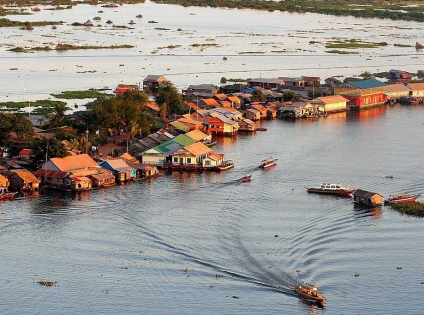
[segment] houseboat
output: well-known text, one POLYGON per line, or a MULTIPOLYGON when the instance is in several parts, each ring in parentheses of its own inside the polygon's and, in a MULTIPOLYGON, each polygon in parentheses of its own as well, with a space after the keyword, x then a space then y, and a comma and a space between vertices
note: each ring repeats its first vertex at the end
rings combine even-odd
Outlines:
POLYGON ((353 199, 354 199, 354 203, 357 205, 368 207, 376 207, 381 206, 383 202, 383 198, 381 194, 360 189, 358 189, 352 193, 353 199))

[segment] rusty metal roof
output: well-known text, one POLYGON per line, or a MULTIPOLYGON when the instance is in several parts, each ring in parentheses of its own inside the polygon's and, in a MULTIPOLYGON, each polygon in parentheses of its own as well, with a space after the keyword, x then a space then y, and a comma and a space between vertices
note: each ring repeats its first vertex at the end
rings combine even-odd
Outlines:
POLYGON ((82 169, 89 167, 99 166, 98 165, 88 154, 81 154, 79 155, 72 156, 68 156, 61 158, 51 158, 50 161, 55 164, 57 168, 62 171, 68 171, 82 169))

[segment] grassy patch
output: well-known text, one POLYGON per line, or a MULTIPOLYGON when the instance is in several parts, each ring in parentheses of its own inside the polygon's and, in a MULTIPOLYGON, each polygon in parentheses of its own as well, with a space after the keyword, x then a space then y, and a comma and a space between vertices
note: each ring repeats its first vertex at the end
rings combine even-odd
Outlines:
POLYGON ((424 203, 420 202, 417 202, 413 203, 405 203, 395 204, 391 205, 391 208, 403 214, 420 217, 424 217, 424 203))
POLYGON ((60 99, 80 99, 97 98, 103 96, 104 94, 95 89, 89 89, 89 90, 69 91, 64 91, 58 94, 50 94, 54 97, 60 99))
POLYGON ((350 51, 334 50, 325 51, 328 53, 339 54, 359 54, 359 52, 350 51))

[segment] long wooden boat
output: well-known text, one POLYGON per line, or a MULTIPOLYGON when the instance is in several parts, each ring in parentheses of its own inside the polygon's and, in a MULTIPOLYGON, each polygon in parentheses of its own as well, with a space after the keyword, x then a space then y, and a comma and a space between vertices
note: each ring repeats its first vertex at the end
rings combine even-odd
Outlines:
POLYGON ((302 284, 298 286, 294 290, 297 295, 303 299, 314 302, 318 303, 323 304, 325 303, 326 299, 323 295, 320 294, 318 287, 317 287, 313 285, 306 284, 302 284))
POLYGON ((402 203, 413 203, 422 195, 418 194, 414 195, 410 195, 407 193, 404 194, 390 195, 389 194, 389 198, 384 201, 384 204, 387 205, 402 203))
POLYGON ((323 183, 318 187, 305 187, 308 193, 328 194, 333 195, 337 195, 345 197, 349 197, 355 190, 350 189, 348 186, 344 186, 340 184, 324 183, 323 183))
POLYGON ((219 171, 224 171, 229 169, 234 168, 234 164, 232 160, 227 160, 225 161, 218 167, 219 171))
POLYGON ((260 166, 259 164, 259 168, 265 169, 276 165, 277 164, 276 161, 279 160, 272 157, 268 158, 270 159, 262 160, 260 166))
POLYGON ((243 182, 248 182, 252 180, 252 175, 246 175, 242 177, 243 178, 238 179, 238 182, 242 183, 243 182))

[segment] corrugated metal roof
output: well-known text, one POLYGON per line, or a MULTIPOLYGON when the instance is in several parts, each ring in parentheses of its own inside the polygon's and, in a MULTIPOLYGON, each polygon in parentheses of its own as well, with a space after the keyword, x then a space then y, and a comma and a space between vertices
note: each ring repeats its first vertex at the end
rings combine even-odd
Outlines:
POLYGON ((376 194, 382 196, 379 194, 374 192, 366 191, 361 189, 357 189, 356 191, 352 193, 353 196, 357 196, 363 198, 370 198, 376 194))
POLYGON ((349 82, 349 84, 360 89, 368 89, 378 87, 387 86, 387 84, 382 82, 378 80, 373 78, 374 79, 362 80, 353 82, 349 82))
POLYGON ((171 125, 177 129, 181 130, 185 132, 189 131, 190 129, 190 128, 181 122, 179 121, 174 121, 170 123, 171 125))
POLYGON ((105 163, 109 164, 112 168, 116 170, 125 168, 129 168, 128 164, 122 159, 121 158, 118 158, 114 159, 106 159, 101 165, 105 163))
POLYGON ((58 178, 64 178, 68 176, 68 172, 52 170, 48 170, 40 169, 33 174, 38 177, 58 178))
POLYGON ((173 141, 184 147, 185 146, 192 144, 196 142, 197 141, 190 137, 185 134, 181 134, 171 140, 173 141))
POLYGON ((27 183, 39 183, 41 182, 34 174, 27 170, 11 170, 9 171, 17 174, 17 175, 27 183))
POLYGON ((408 87, 403 84, 388 84, 386 88, 386 92, 408 92, 411 90, 408 87))
POLYGON ((409 83, 408 85, 410 86, 413 91, 422 90, 424 90, 424 83, 409 83))
POLYGON ((329 96, 325 96, 316 98, 325 104, 335 103, 346 102, 349 100, 340 95, 333 95, 329 96))
POLYGON ((199 141, 204 139, 208 137, 209 136, 197 129, 191 131, 187 133, 186 132, 186 137, 187 136, 196 141, 199 141))
POLYGON ((56 165, 59 169, 60 170, 64 171, 68 171, 86 168, 91 167, 98 166, 98 164, 87 154, 79 154, 81 155, 62 157, 64 158, 51 158, 50 161, 56 165))

